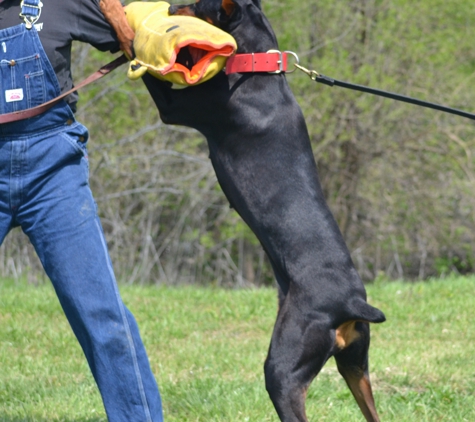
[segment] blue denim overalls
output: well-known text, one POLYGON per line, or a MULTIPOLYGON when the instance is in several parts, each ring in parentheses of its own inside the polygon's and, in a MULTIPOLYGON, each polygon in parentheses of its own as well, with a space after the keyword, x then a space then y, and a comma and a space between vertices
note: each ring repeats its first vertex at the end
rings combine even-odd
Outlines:
MULTIPOLYGON (((43 114, 30 119, 0 125, 0 244, 12 227, 20 226, 32 242, 53 285, 70 324, 82 347, 101 393, 109 420, 113 422, 159 422, 163 420, 160 396, 135 320, 120 298, 110 259, 88 180, 87 129, 76 121, 68 105, 62 101, 43 114)), ((0 113, 6 113, 38 105, 59 95, 60 91, 58 81, 34 28, 29 30, 22 24, 0 31, 0 113)))

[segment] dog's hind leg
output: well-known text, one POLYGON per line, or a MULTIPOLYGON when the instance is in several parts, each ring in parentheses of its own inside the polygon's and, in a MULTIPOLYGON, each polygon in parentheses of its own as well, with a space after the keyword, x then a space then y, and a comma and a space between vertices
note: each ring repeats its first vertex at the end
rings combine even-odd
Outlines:
POLYGON ((305 401, 309 385, 334 351, 334 336, 332 339, 331 331, 326 317, 322 321, 314 320, 309 322, 294 305, 289 306, 289 296, 287 296, 279 313, 264 368, 265 372, 266 388, 277 412, 282 422, 307 422, 305 407, 305 401), (292 312, 287 311, 292 308, 292 312))
POLYGON ((368 364, 368 352, 370 340, 369 331, 369 324, 364 322, 355 322, 353 321, 340 327, 337 331, 337 345, 343 349, 335 354, 335 358, 339 372, 342 375, 356 400, 363 414, 368 422, 379 422, 379 418, 376 409, 369 377, 368 364))

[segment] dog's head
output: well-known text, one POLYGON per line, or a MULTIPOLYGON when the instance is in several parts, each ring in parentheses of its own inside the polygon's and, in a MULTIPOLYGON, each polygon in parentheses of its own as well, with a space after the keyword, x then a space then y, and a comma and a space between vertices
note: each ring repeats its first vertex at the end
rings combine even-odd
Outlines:
MULTIPOLYGON (((171 5, 168 12, 172 15, 194 16, 206 21, 211 24, 220 27, 224 27, 228 25, 234 13, 239 14, 239 6, 236 6, 235 0, 198 0, 196 3, 187 5, 171 5)), ((258 0, 256 5, 260 8, 258 0)), ((234 16, 235 19, 238 16, 234 16)))
MULTIPOLYGON (((233 74, 226 76, 224 72, 220 73, 208 81, 200 85, 180 90, 172 90, 167 84, 146 73, 143 78, 159 110, 163 121, 168 124, 178 124, 192 127, 197 129, 207 136, 225 123, 231 132, 230 125, 237 120, 242 125, 242 119, 249 121, 249 117, 236 117, 242 113, 247 112, 248 108, 243 106, 258 93, 263 96, 262 89, 269 89, 268 96, 277 88, 270 82, 276 82, 283 78, 273 75, 268 78, 259 76, 255 82, 252 74, 233 74)), ((196 3, 189 5, 176 5, 170 6, 169 13, 193 16, 200 18, 231 34, 237 42, 239 53, 263 52, 278 48, 276 38, 272 29, 261 9, 260 0, 200 0, 196 3)))
POLYGON ((260 0, 198 0, 196 3, 187 5, 171 5, 168 12, 172 15, 178 15, 193 16, 201 19, 230 33, 236 40, 238 44, 238 53, 266 51, 277 48, 277 42, 273 31, 262 11, 260 0))

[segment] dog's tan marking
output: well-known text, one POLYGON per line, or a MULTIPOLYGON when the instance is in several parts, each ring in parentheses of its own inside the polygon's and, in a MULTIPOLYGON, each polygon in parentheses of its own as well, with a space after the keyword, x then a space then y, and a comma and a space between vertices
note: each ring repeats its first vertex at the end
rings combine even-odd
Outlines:
POLYGON ((371 384, 367 374, 361 373, 352 373, 350 374, 342 374, 344 377, 358 404, 367 421, 372 422, 379 422, 380 420, 377 413, 371 387, 371 384))
POLYGON ((174 15, 185 16, 190 16, 195 17, 195 14, 193 10, 189 7, 180 7, 175 11, 174 15))
POLYGON ((235 6, 233 0, 223 0, 222 3, 222 7, 225 11, 227 16, 229 16, 233 13, 235 6))
POLYGON ((355 329, 355 325, 356 321, 348 321, 339 326, 336 330, 335 342, 338 348, 343 349, 347 347, 355 340, 360 336, 359 332, 355 329))

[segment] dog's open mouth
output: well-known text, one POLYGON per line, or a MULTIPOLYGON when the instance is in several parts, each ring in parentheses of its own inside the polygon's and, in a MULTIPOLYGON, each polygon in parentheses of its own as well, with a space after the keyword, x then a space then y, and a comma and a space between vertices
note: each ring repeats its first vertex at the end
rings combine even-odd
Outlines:
POLYGON ((192 70, 193 66, 196 64, 208 54, 208 51, 202 49, 194 46, 188 45, 189 46, 182 47, 179 51, 176 58, 175 62, 185 67, 190 70, 192 70))
POLYGON ((226 43, 219 45, 215 45, 207 41, 188 41, 175 48, 175 56, 171 58, 169 65, 160 71, 164 75, 171 72, 177 72, 181 73, 189 85, 199 82, 209 67, 210 66, 216 66, 217 60, 224 60, 235 52, 235 46, 230 43, 226 43))

